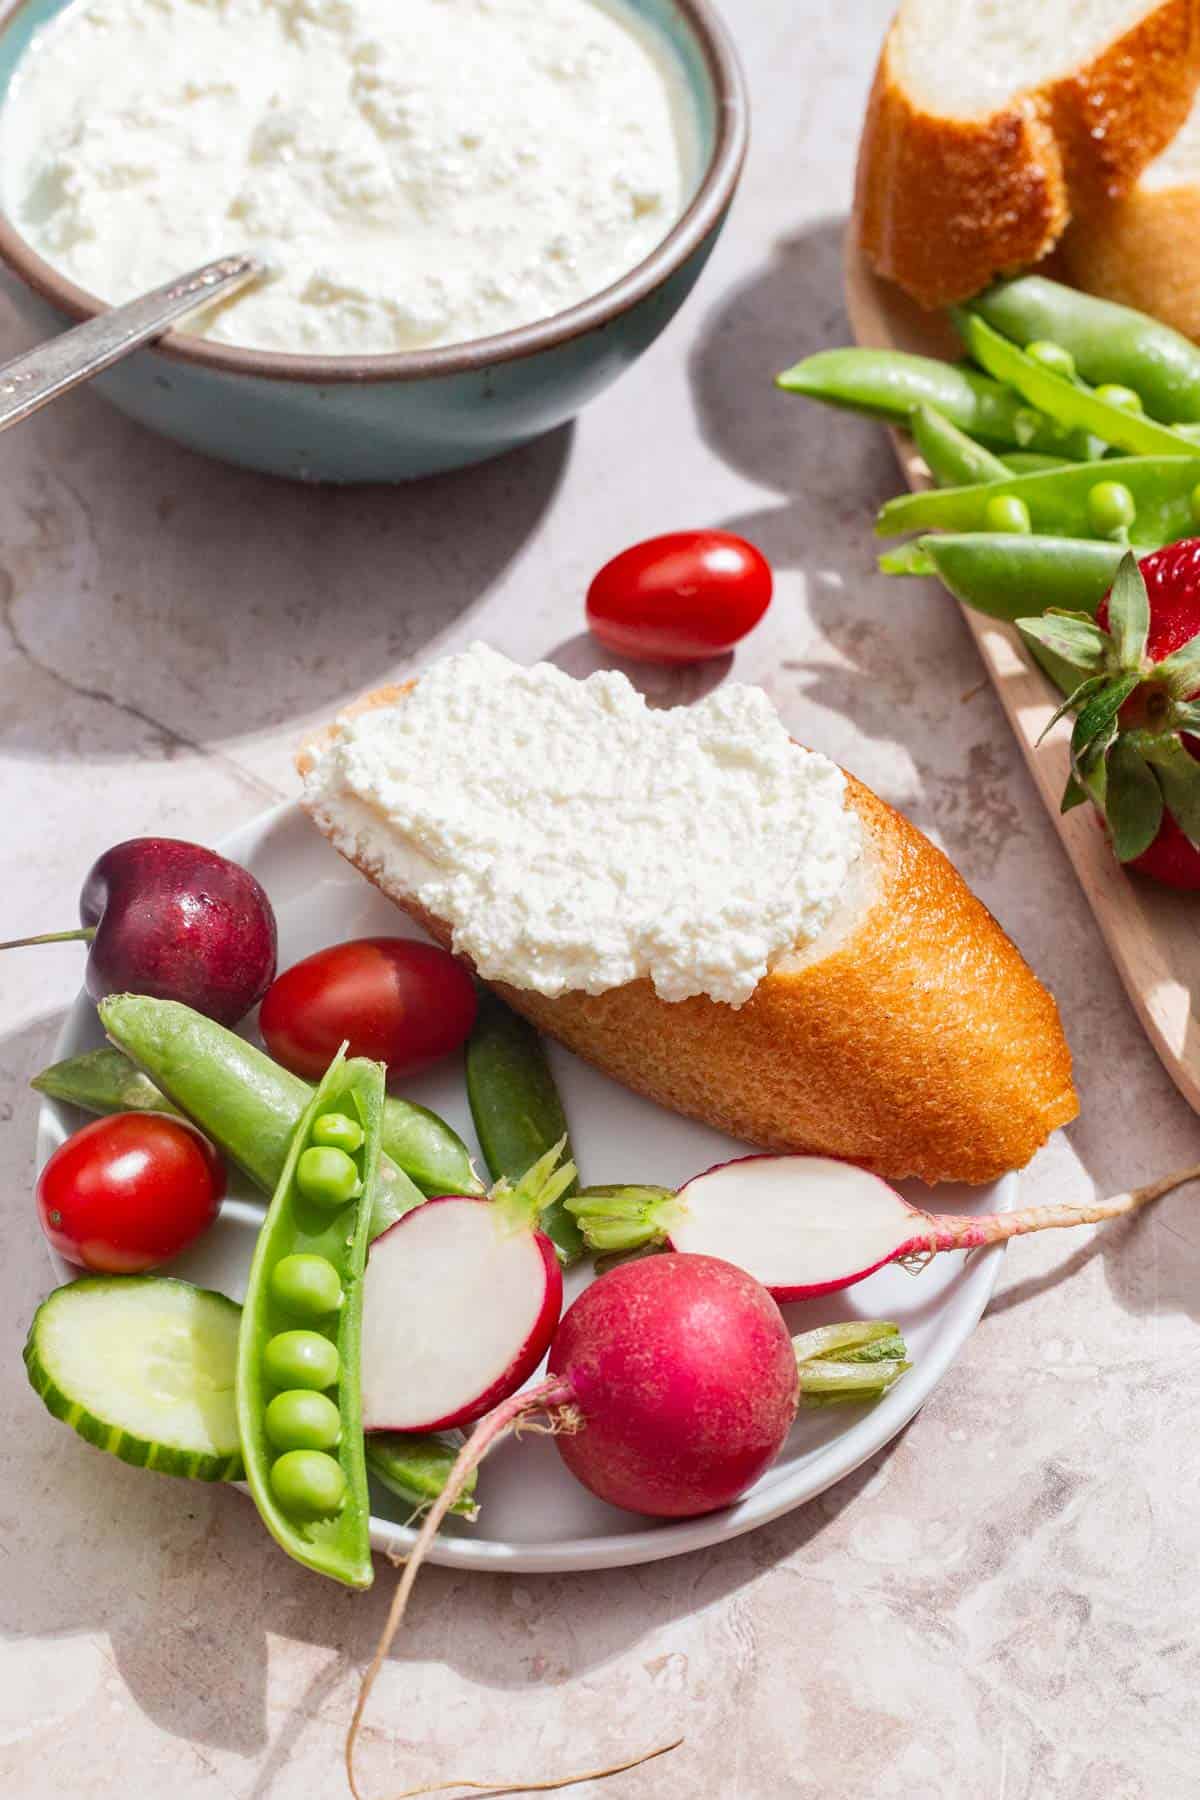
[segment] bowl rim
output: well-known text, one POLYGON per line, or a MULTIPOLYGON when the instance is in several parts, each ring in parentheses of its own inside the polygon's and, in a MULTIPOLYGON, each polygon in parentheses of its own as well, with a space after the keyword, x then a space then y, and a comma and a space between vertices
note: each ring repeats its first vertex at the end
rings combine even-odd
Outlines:
MULTIPOLYGON (((321 385, 418 380, 467 374, 553 350, 608 324, 662 286, 697 251, 729 206, 740 175, 748 142, 748 97, 744 74, 729 32, 711 0, 671 0, 701 52, 715 96, 716 128, 712 152, 692 201, 652 252, 613 283, 569 309, 524 326, 466 342, 413 351, 333 356, 239 348, 174 330, 152 344, 153 353, 200 368, 236 375, 321 385)), ((105 303, 61 274, 25 241, 5 212, 0 209, 0 260, 32 291, 75 322, 86 322, 108 309, 105 303)), ((1 35, 32 0, 0 0, 1 35)))

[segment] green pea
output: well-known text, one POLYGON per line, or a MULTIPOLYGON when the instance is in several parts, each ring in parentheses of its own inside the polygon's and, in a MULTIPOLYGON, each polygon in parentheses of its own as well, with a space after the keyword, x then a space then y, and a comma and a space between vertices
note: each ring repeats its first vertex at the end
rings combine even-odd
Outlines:
POLYGON ((1075 379, 1076 369, 1074 357, 1064 346, 1050 340, 1043 339, 1032 342, 1026 346, 1025 354, 1045 368, 1069 380, 1075 379))
POLYGON ((323 1317, 338 1310, 343 1303, 344 1293, 337 1271, 325 1257, 309 1253, 295 1253, 281 1259, 271 1271, 270 1288, 272 1296, 282 1309, 292 1315, 307 1318, 323 1317))
POLYGON ((337 1408, 327 1395, 307 1389, 289 1389, 276 1394, 266 1408, 264 1421, 267 1437, 278 1450, 304 1449, 329 1450, 338 1444, 340 1436, 340 1416, 337 1408))
POLYGON ((1115 481, 1103 481, 1095 484, 1088 493, 1087 502, 1088 519, 1093 532, 1099 537, 1111 537, 1128 530, 1136 517, 1136 505, 1130 489, 1122 483, 1115 481))
POLYGON ((279 1456, 270 1467, 270 1481, 274 1494, 283 1508, 292 1515, 310 1518, 327 1517, 339 1511, 345 1502, 347 1485, 345 1476, 338 1462, 331 1456, 321 1451, 308 1449, 292 1449, 279 1456))
POLYGON ((312 1142, 317 1145, 335 1147, 352 1154, 360 1149, 364 1142, 364 1133, 361 1126, 345 1114, 331 1112, 320 1117, 314 1122, 311 1133, 312 1142))
POLYGON ((277 1334, 268 1340, 263 1351, 263 1368, 268 1381, 279 1389, 300 1388, 322 1390, 333 1386, 339 1376, 340 1360, 336 1346, 318 1332, 307 1330, 291 1330, 277 1334))
POLYGON ((1143 413, 1144 407, 1140 395, 1133 389, 1121 384, 1109 383, 1096 388, 1096 398, 1120 410, 1131 413, 1143 413))
POLYGON ((986 530, 999 533, 1028 534, 1032 530, 1029 508, 1020 497, 1009 495, 995 495, 986 504, 984 521, 986 530))
POLYGON ((356 1165, 343 1149, 314 1146, 303 1151, 296 1166, 296 1183, 301 1193, 312 1202, 323 1206, 338 1207, 357 1197, 361 1192, 361 1183, 356 1165))

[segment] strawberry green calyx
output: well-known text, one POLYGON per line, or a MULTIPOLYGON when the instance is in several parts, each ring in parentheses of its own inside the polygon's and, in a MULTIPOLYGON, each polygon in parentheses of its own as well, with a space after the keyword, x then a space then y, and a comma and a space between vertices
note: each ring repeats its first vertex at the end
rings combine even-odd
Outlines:
POLYGON ((1192 846, 1200 850, 1200 763, 1190 753, 1184 736, 1200 733, 1200 632, 1159 660, 1150 655, 1151 611, 1146 581, 1132 551, 1122 559, 1109 597, 1095 620, 1083 614, 1053 612, 1016 622, 1024 639, 1052 656, 1079 680, 1045 730, 1067 713, 1075 715, 1070 745, 1071 776, 1062 800, 1063 812, 1089 798, 1107 820, 1115 854, 1122 863, 1135 862, 1156 842, 1168 813, 1192 846))
POLYGON ((683 1214, 683 1207, 676 1194, 668 1188, 637 1185, 587 1187, 564 1202, 583 1232, 586 1247, 593 1252, 607 1255, 632 1252, 663 1245, 669 1240, 671 1230, 683 1214))

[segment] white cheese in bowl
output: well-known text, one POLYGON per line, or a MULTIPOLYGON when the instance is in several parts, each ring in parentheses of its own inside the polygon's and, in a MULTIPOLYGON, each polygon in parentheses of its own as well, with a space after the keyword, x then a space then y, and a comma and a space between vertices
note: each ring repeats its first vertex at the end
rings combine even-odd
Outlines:
POLYGON ((846 804, 845 778, 835 763, 794 743, 762 690, 730 683, 688 707, 653 711, 621 673, 603 671, 579 682, 549 663, 523 668, 481 643, 435 664, 396 703, 350 716, 306 776, 305 804, 339 849, 452 928, 454 947, 470 958, 482 977, 551 996, 582 990, 594 995, 642 977, 668 1002, 702 993, 735 1006, 745 1003, 769 968, 825 931, 854 876, 862 845, 858 817, 846 804))
POLYGON ((467 341, 555 315, 611 284, 650 253, 685 208, 698 175, 696 126, 684 76, 666 42, 619 0, 77 0, 37 35, 16 73, 0 118, 0 201, 23 237, 63 274, 110 303, 124 300, 219 254, 254 247, 272 264, 273 278, 187 328, 242 347, 327 355, 385 353, 467 341))

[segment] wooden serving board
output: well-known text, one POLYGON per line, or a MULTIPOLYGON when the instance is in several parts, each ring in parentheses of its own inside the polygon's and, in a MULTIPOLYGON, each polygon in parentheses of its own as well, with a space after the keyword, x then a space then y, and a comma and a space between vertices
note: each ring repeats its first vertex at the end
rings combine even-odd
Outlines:
MULTIPOLYGON (((1190 1104, 1200 1112, 1200 895, 1177 893, 1125 873, 1110 852, 1091 807, 1082 806, 1063 816, 1058 806, 1068 776, 1070 721, 1061 721, 1039 746, 1037 740, 1061 697, 1026 653, 1014 628, 963 607, 964 616, 1132 1002, 1163 1063, 1190 1104)), ((892 285, 875 276, 850 233, 845 252, 846 299, 853 331, 859 345, 950 356, 962 353, 945 318, 921 311, 892 285)), ((926 468, 906 432, 891 431, 898 460, 910 488, 930 486, 926 468)))

